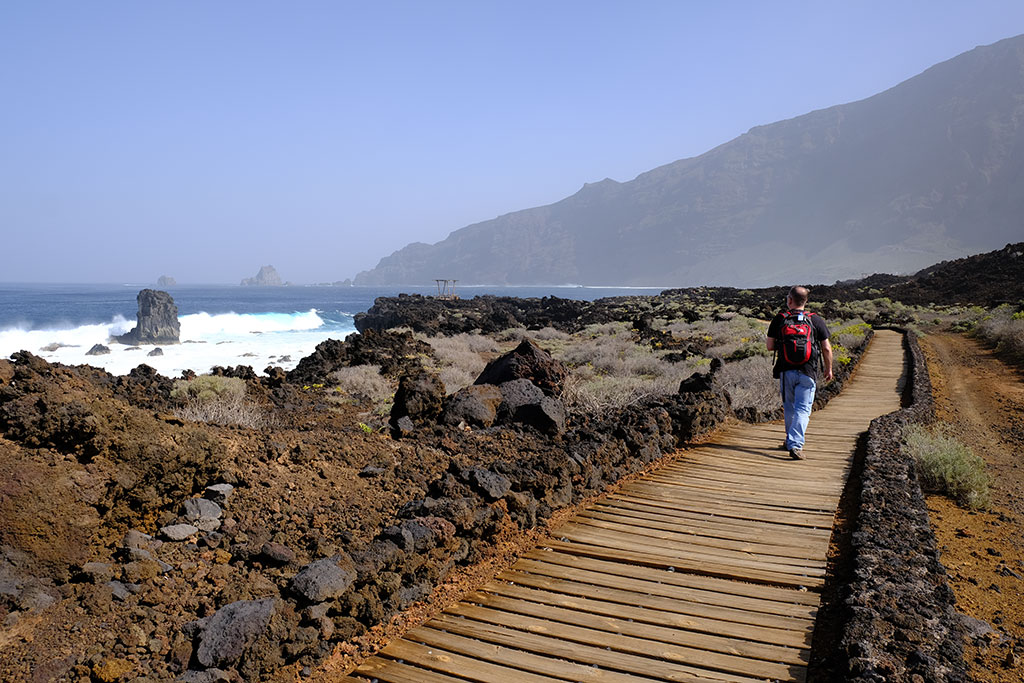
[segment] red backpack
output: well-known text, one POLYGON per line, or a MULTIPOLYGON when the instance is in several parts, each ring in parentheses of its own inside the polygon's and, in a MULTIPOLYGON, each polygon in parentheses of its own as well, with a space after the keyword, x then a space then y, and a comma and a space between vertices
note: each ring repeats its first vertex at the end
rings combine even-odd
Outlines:
POLYGON ((783 317, 779 333, 780 347, 780 352, 785 363, 790 366, 799 367, 811 362, 817 352, 814 329, 811 319, 814 313, 802 310, 788 310, 780 313, 783 317))

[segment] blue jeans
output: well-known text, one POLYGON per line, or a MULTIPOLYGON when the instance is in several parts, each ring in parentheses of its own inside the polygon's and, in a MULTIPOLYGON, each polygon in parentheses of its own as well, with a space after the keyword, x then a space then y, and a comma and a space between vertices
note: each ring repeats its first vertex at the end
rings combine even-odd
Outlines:
POLYGON ((797 370, 788 370, 783 372, 780 378, 780 387, 783 403, 786 434, 785 448, 789 449, 803 448, 806 431, 815 395, 816 383, 814 379, 797 370))

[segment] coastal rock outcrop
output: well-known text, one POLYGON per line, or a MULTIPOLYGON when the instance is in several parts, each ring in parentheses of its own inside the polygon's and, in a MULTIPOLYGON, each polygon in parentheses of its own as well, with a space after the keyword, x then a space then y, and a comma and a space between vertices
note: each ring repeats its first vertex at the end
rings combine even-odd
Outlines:
POLYGON ((166 275, 161 275, 157 280, 157 286, 163 288, 168 287, 172 287, 177 285, 176 278, 166 275))
POLYGON ((266 265, 261 267, 256 276, 251 278, 245 278, 240 282, 241 286, 281 286, 284 284, 274 267, 271 265, 266 265))
POLYGON ((166 292, 144 288, 137 296, 138 305, 137 324, 130 332, 113 337, 117 342, 130 345, 149 344, 175 344, 179 342, 180 326, 178 319, 178 310, 171 296, 166 292))
POLYGON ((474 383, 499 385, 518 379, 526 379, 539 388, 547 395, 559 395, 567 374, 566 367, 529 339, 524 339, 514 350, 489 363, 474 383))
POLYGON ((362 365, 379 365, 383 375, 395 378, 415 372, 421 365, 420 358, 431 354, 431 345, 415 338, 411 332, 383 331, 369 329, 360 334, 351 334, 343 341, 328 339, 318 345, 312 354, 300 360, 296 368, 287 374, 288 382, 300 384, 308 384, 325 381, 331 373, 343 367, 362 365))

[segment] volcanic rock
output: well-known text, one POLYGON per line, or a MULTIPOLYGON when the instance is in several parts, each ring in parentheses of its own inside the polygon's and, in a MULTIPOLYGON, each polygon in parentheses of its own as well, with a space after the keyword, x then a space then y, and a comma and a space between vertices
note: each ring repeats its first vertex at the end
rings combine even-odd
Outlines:
POLYGON ((106 346, 101 344, 94 344, 86 354, 88 356, 94 356, 105 355, 110 353, 110 349, 106 346))
POLYGON ((293 578, 291 586, 294 592, 311 602, 315 603, 338 597, 345 593, 355 580, 357 575, 353 562, 347 555, 340 554, 331 558, 327 558, 315 561, 307 565, 293 578))
POLYGON ((81 569, 80 576, 95 584, 105 583, 110 581, 113 577, 113 570, 111 565, 107 563, 97 562, 86 562, 81 569))
POLYGON ((172 287, 177 285, 175 278, 167 275, 161 275, 157 280, 157 286, 161 288, 172 287))
POLYGON ((370 329, 360 334, 351 334, 343 341, 328 339, 318 345, 312 354, 301 359, 295 369, 287 374, 287 381, 298 384, 310 384, 327 380, 332 372, 344 367, 363 365, 379 365, 381 374, 396 379, 405 374, 411 374, 421 367, 420 357, 431 355, 431 348, 429 344, 414 338, 411 332, 379 331, 370 329))
POLYGON ((515 349, 488 364, 474 383, 478 385, 485 384, 501 385, 506 382, 519 379, 527 379, 549 395, 559 395, 567 374, 565 366, 530 340, 525 338, 515 349))
POLYGON ((259 555, 262 558, 275 563, 283 564, 287 564, 295 560, 295 552, 283 544, 267 541, 261 548, 259 555))
POLYGON ((486 428, 491 426, 497 418, 497 410, 503 399, 502 392, 498 387, 488 384, 476 384, 461 389, 446 399, 442 418, 445 423, 454 426, 463 423, 469 426, 486 428))
POLYGON ((221 517, 222 511, 219 505, 213 501, 205 498, 192 498, 184 502, 183 507, 183 514, 186 520, 190 522, 195 522, 203 520, 215 520, 221 517))
POLYGON ((238 660, 252 643, 267 627, 276 605, 273 597, 254 601, 246 600, 231 603, 221 608, 205 623, 196 654, 197 660, 204 666, 208 667, 231 664, 238 660))
POLYGON ((216 503, 222 507, 226 506, 234 491, 234 486, 228 483, 222 483, 205 487, 204 497, 216 503))
POLYGON ((511 489, 511 483, 508 478, 501 474, 477 467, 468 468, 462 472, 462 478, 484 494, 487 500, 491 502, 501 499, 511 489))
POLYGON ((198 533, 199 529, 195 526, 191 524, 175 524, 160 528, 160 533, 169 540, 174 541, 182 541, 198 533))
POLYGON ((180 325, 178 319, 178 310, 171 296, 166 292, 149 289, 143 289, 137 296, 138 305, 137 324, 130 332, 114 337, 119 343, 132 345, 145 344, 179 344, 180 325))
POLYGON ((228 672, 218 668, 211 668, 201 671, 191 670, 187 671, 175 679, 175 683, 229 683, 232 679, 228 672))
POLYGON ((514 422, 531 426, 546 434, 558 434, 565 430, 565 408, 559 399, 545 395, 543 391, 527 379, 523 378, 503 383, 499 388, 504 399, 498 410, 498 421, 502 423, 514 422))
POLYGON ((402 417, 408 416, 415 422, 421 423, 435 418, 441 413, 445 394, 444 384, 436 374, 422 370, 416 374, 403 376, 400 380, 394 399, 394 403, 391 412, 391 420, 394 424, 402 417))
POLYGON ((153 349, 146 355, 151 357, 162 356, 164 355, 162 349, 158 347, 153 349))

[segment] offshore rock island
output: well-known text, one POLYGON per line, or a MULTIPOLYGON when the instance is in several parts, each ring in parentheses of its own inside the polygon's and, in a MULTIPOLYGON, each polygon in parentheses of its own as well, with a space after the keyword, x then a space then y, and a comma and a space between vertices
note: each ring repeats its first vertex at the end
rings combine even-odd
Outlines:
POLYGON ((150 344, 175 344, 179 342, 180 326, 178 319, 178 309, 172 298, 167 292, 149 289, 143 289, 137 296, 138 305, 137 324, 132 330, 125 334, 114 337, 115 342, 129 345, 150 344))
POLYGON ((265 265, 260 268, 256 276, 249 278, 244 278, 240 283, 241 286, 281 286, 284 284, 274 267, 271 265, 265 265))

